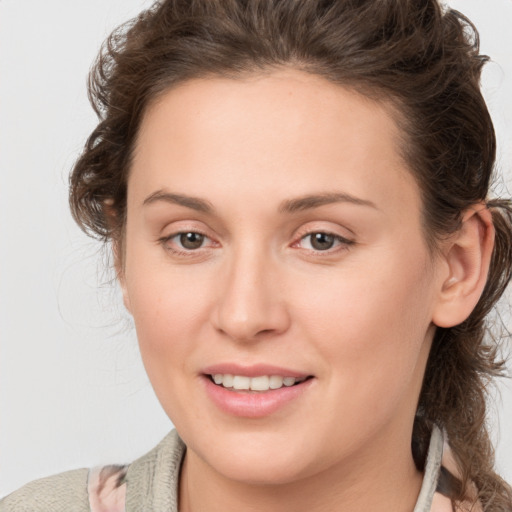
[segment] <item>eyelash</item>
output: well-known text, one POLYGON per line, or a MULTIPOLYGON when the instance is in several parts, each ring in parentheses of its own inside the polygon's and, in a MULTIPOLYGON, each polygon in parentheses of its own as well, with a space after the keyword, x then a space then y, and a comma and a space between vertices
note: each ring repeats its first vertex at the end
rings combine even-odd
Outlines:
POLYGON ((171 240, 177 237, 188 234, 192 234, 204 236, 205 240, 211 240, 207 235, 199 231, 188 230, 183 230, 161 238, 158 241, 164 248, 166 250, 177 256, 183 256, 187 257, 194 256, 194 253, 201 249, 205 249, 202 247, 194 250, 192 249, 188 249, 179 250, 181 249, 176 249, 168 245, 171 240))
MULTIPOLYGON (((339 245, 334 250, 331 248, 325 250, 305 249, 309 252, 321 257, 328 256, 338 253, 340 251, 348 250, 349 247, 355 245, 354 241, 328 231, 317 231, 310 231, 301 236, 291 247, 296 247, 301 241, 318 234, 326 235, 333 238, 339 245)), ((158 242, 168 251, 175 255, 180 256, 191 257, 201 249, 205 249, 202 246, 196 249, 176 249, 168 245, 171 240, 182 235, 190 234, 201 235, 207 240, 211 240, 207 235, 199 231, 191 231, 180 231, 158 239, 158 242)))
POLYGON ((291 245, 294 247, 305 239, 310 238, 310 246, 311 244, 311 236, 319 234, 328 236, 333 238, 334 243, 339 243, 332 248, 324 250, 312 249, 305 249, 309 252, 321 257, 326 256, 331 256, 338 253, 338 252, 348 250, 349 247, 355 244, 354 241, 328 231, 323 231, 319 230, 317 231, 310 231, 301 236, 298 241, 291 245))

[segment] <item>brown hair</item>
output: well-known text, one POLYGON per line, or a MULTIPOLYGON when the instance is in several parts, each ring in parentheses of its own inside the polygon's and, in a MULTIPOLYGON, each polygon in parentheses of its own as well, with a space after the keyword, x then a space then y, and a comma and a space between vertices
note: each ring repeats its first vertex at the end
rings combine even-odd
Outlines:
POLYGON ((486 317, 504 291, 512 276, 512 203, 507 200, 487 199, 495 158, 496 144, 493 126, 479 87, 481 70, 488 57, 479 55, 478 33, 468 19, 455 10, 443 11, 436 0, 170 0, 160 2, 112 34, 107 40, 90 75, 89 97, 100 120, 71 174, 70 204, 75 219, 86 232, 106 240, 121 241, 125 219, 127 179, 139 124, 148 105, 169 88, 188 79, 212 75, 235 77, 287 65, 321 76, 373 98, 390 102, 400 114, 399 120, 404 136, 403 153, 422 190, 425 232, 432 248, 442 237, 459 229, 463 211, 484 200, 491 211, 497 235, 487 284, 480 301, 468 319, 457 327, 437 330, 429 358, 414 428, 412 447, 417 468, 423 469, 431 428, 434 423, 445 429, 462 474, 447 493, 455 500, 462 500, 470 481, 475 483, 484 510, 501 511, 512 510, 512 490, 494 471, 493 451, 486 426, 486 398, 489 381, 504 372, 504 362, 498 359, 499 340, 489 335, 486 317))

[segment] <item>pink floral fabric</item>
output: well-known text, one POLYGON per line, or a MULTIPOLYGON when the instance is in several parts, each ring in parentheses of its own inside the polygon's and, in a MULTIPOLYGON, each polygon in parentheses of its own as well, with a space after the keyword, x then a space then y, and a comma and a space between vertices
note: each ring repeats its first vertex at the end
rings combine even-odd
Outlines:
POLYGON ((88 486, 89 500, 91 512, 125 512, 126 490, 126 483, 125 479, 128 466, 106 466, 92 469, 89 474, 88 486))

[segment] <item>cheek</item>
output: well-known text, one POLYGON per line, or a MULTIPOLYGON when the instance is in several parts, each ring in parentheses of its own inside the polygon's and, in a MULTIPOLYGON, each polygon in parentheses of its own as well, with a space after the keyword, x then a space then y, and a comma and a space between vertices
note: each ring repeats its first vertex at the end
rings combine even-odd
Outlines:
POLYGON ((161 374, 166 375, 166 368, 183 366, 191 349, 190 339, 198 337, 204 323, 204 305, 200 298, 205 292, 204 288, 200 290, 200 280, 183 279, 183 272, 154 260, 142 265, 142 258, 135 259, 136 264, 130 266, 128 261, 126 271, 126 284, 142 357, 151 380, 161 374))
POLYGON ((386 262, 381 258, 377 264, 353 266, 340 271, 338 275, 326 275, 323 281, 316 276, 311 279, 310 285, 298 286, 294 292, 295 297, 303 297, 300 317, 308 320, 320 331, 336 330, 343 338, 361 335, 366 331, 379 331, 381 335, 389 336, 398 331, 414 332, 419 320, 424 328, 428 317, 432 298, 429 281, 429 274, 422 262, 423 258, 416 262, 409 258, 404 262, 402 258, 386 262))
MULTIPOLYGON (((325 279, 324 283, 316 281, 316 293, 309 295, 295 316, 299 319, 300 329, 313 339, 324 359, 330 361, 327 370, 343 387, 358 389, 368 395, 396 392, 405 382, 409 382, 422 370, 418 363, 425 342, 428 338, 432 300, 432 280, 428 271, 428 256, 421 250, 405 252, 384 252, 370 264, 355 265, 345 269, 335 279, 325 279)), ((296 296, 300 296, 300 291, 296 289, 296 296)))
POLYGON ((190 362, 194 360, 193 353, 196 348, 191 340, 200 338, 200 331, 203 321, 198 303, 198 291, 188 283, 181 282, 176 276, 171 275, 163 269, 153 268, 150 274, 137 269, 137 274, 132 274, 129 288, 132 314, 134 319, 141 356, 146 372, 157 397, 174 425, 181 426, 180 419, 195 415, 194 409, 190 410, 189 393, 190 381, 186 378, 194 373, 190 362))

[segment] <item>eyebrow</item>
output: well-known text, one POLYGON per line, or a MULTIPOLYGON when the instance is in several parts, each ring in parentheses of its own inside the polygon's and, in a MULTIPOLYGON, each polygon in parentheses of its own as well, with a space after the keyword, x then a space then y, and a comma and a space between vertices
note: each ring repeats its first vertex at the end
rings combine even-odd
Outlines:
MULTIPOLYGON (((376 205, 371 201, 356 197, 346 193, 322 193, 318 194, 307 195, 297 198, 285 200, 281 203, 278 209, 279 213, 291 213, 316 208, 324 205, 343 202, 361 206, 366 206, 378 209, 376 205)), ((204 199, 183 194, 172 193, 162 190, 158 190, 150 195, 144 200, 143 205, 145 206, 161 201, 186 207, 204 213, 214 213, 214 208, 212 203, 204 199)))
POLYGON ((371 201, 353 196, 346 193, 324 193, 309 195, 293 199, 283 201, 278 210, 283 213, 291 213, 319 207, 324 205, 343 202, 361 206, 366 206, 378 209, 376 205, 371 201))
POLYGON ((182 194, 170 193, 163 190, 158 190, 147 197, 142 204, 145 206, 161 201, 182 206, 205 213, 212 213, 214 210, 213 205, 208 201, 203 199, 182 194))

